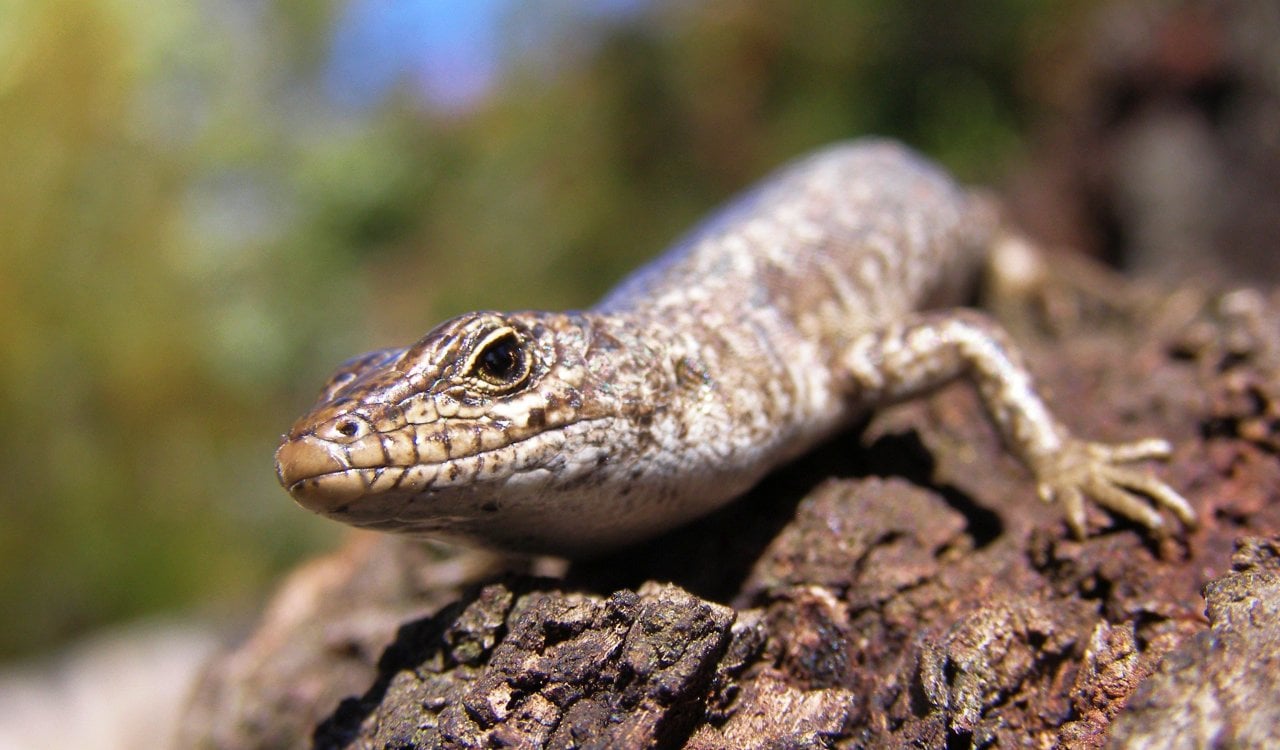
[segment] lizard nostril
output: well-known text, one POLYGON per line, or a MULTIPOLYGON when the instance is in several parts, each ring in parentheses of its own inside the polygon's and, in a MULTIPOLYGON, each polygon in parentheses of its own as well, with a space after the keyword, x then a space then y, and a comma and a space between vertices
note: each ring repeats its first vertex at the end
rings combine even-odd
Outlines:
POLYGON ((338 433, 346 437, 355 437, 359 431, 359 425, 355 421, 347 420, 336 423, 335 428, 338 433))

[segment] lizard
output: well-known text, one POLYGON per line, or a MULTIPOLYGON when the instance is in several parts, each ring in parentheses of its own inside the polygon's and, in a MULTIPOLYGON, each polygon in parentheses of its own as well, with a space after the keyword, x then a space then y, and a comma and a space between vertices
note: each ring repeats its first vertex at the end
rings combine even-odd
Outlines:
POLYGON ((981 266, 1000 244, 1019 241, 989 197, 963 187, 929 159, 892 140, 866 138, 828 146, 785 166, 711 215, 661 256, 630 275, 593 307, 575 311, 472 312, 449 319, 408 347, 377 350, 349 361, 331 377, 315 406, 292 426, 275 454, 278 479, 298 503, 314 512, 360 527, 524 552, 583 557, 634 543, 704 515, 746 492, 772 469, 794 458, 878 408, 926 394, 960 378, 971 381, 1007 448, 1028 468, 1043 500, 1060 502, 1073 535, 1085 537, 1087 499, 1162 536, 1168 529, 1159 509, 1167 509, 1188 529, 1196 523, 1191 505, 1168 484, 1131 463, 1169 457, 1171 444, 1156 437, 1111 445, 1079 438, 1051 413, 1011 337, 990 316, 962 304, 981 266))

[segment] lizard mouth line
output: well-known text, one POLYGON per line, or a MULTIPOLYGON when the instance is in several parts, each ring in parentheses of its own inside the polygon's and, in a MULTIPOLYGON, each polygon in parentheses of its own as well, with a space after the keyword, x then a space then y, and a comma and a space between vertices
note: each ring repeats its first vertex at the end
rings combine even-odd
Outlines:
MULTIPOLYGON (((285 442, 276 451, 276 467, 278 476, 291 495, 296 497, 309 489, 317 489, 321 481, 328 480, 330 484, 338 478, 359 479, 362 486, 371 494, 379 492, 372 486, 384 472, 395 470, 407 472, 417 467, 432 467, 438 472, 445 471, 450 464, 481 459, 548 434, 544 431, 494 447, 448 458, 437 462, 418 461, 399 463, 390 462, 367 466, 352 466, 340 447, 330 442, 309 436, 285 442)), ((556 430, 565 430, 573 426, 609 421, 608 416, 574 420, 559 426, 556 430)), ((514 467, 513 473, 518 473, 521 467, 514 467)))

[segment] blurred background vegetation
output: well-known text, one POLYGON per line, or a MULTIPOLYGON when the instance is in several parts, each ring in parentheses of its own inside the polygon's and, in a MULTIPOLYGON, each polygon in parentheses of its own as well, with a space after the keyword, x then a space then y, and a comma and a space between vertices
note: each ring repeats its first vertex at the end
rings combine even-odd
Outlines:
POLYGON ((729 194, 790 156, 831 140, 872 132, 902 137, 975 182, 995 179, 1026 146, 1022 138, 1038 109, 1018 72, 1097 3, 1003 0, 938 3, 895 0, 698 2, 626 0, 520 3, 513 0, 3 0, 0 8, 0 525, 0 658, 35 652, 107 623, 174 609, 221 617, 250 611, 283 568, 335 544, 343 530, 297 509, 275 482, 271 458, 277 440, 337 363, 363 350, 411 342, 444 317, 469 309, 584 306, 729 194))

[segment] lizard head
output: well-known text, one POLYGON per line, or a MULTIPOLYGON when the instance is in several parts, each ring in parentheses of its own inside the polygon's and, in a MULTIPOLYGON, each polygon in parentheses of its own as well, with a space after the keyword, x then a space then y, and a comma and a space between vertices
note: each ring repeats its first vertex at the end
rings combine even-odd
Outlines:
POLYGON ((353 525, 429 537, 458 539, 516 549, 565 551, 586 527, 597 528, 623 524, 592 488, 608 478, 609 449, 643 439, 652 422, 626 393, 634 389, 617 373, 636 371, 619 361, 635 355, 632 348, 608 334, 598 317, 581 314, 476 312, 446 321, 409 348, 378 350, 349 361, 329 380, 316 405, 293 425, 275 454, 278 479, 299 504, 313 511, 353 525))

